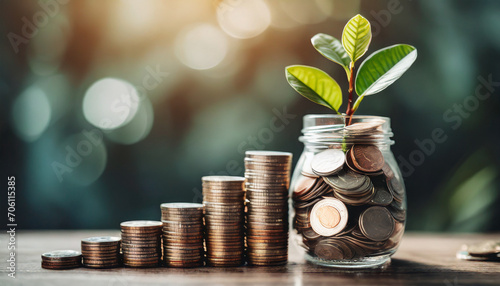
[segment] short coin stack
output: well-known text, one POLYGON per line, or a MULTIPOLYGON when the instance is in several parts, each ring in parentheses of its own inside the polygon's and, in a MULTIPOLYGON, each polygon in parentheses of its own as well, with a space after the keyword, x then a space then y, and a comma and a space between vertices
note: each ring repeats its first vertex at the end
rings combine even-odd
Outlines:
POLYGON ((119 237, 102 236, 98 237, 91 237, 81 240, 81 246, 83 261, 83 266, 91 268, 110 268, 117 267, 121 265, 121 256, 120 252, 121 240, 119 237))
POLYGON ((205 210, 207 262, 209 266, 238 266, 243 264, 244 260, 244 184, 245 178, 232 176, 206 176, 202 178, 203 190, 203 203, 205 210))
POLYGON ((161 243, 162 223, 158 221, 129 221, 120 223, 121 228, 123 263, 125 266, 136 267, 153 267, 158 266, 161 256, 161 243))
POLYGON ((203 229, 203 205, 194 203, 165 203, 161 205, 161 217, 163 225, 162 233, 163 239, 163 259, 166 267, 192 267, 203 266, 204 260, 203 229))
POLYGON ((41 256, 42 260, 41 264, 42 268, 49 269, 58 270, 76 268, 81 266, 82 256, 80 252, 71 250, 57 250, 52 252, 43 253, 41 256))
POLYGON ((264 266, 271 265, 279 265, 286 264, 288 259, 288 189, 290 181, 291 162, 292 154, 285 152, 259 151, 246 151, 245 166, 247 208, 246 225, 247 259, 250 265, 264 266))

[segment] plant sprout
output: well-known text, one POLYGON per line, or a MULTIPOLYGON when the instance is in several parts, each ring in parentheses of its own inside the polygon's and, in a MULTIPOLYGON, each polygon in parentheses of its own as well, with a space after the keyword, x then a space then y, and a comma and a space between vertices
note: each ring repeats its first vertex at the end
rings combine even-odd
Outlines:
MULTIPOLYGON (((355 64, 367 51, 372 38, 370 22, 359 14, 349 20, 343 30, 341 41, 329 35, 320 33, 311 38, 313 47, 326 58, 342 66, 346 73, 349 84, 348 93, 348 102, 345 114, 349 119, 345 125, 350 125, 352 116, 365 96, 376 94, 385 89, 400 77, 413 63, 417 57, 417 50, 412 46, 405 44, 398 44, 381 49, 368 56, 361 64, 356 74, 355 64), (353 94, 355 90, 358 97, 353 104, 353 94)), ((340 114, 339 109, 342 104, 342 92, 338 83, 325 72, 314 67, 299 65, 286 66, 285 74, 288 82, 296 91, 311 101, 329 108, 340 114)))

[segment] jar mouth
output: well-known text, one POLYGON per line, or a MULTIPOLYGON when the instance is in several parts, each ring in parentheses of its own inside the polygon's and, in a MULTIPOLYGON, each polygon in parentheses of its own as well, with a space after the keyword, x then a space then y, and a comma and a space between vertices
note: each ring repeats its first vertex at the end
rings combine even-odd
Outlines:
POLYGON ((307 146, 316 146, 321 148, 321 145, 327 146, 333 144, 364 144, 391 145, 395 143, 391 138, 393 135, 390 125, 390 117, 366 115, 352 115, 351 126, 364 126, 367 128, 360 128, 346 127, 345 124, 349 116, 334 114, 310 114, 304 116, 303 121, 304 127, 302 130, 303 135, 298 139, 307 146))

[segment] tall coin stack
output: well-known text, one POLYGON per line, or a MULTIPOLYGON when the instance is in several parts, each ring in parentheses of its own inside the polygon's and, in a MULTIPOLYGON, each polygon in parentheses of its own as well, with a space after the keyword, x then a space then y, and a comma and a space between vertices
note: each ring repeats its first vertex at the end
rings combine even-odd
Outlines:
POLYGON ((91 237, 81 240, 81 251, 83 259, 83 266, 91 268, 110 268, 117 267, 121 265, 121 258, 120 249, 121 241, 120 237, 101 236, 99 237, 91 237))
POLYGON ((192 267, 203 266, 204 260, 203 229, 203 205, 194 203, 165 203, 161 205, 161 217, 163 225, 162 233, 163 239, 163 257, 165 266, 172 267, 192 267))
POLYGON ((207 263, 211 266, 238 266, 243 264, 244 260, 244 184, 245 178, 232 176, 206 176, 202 178, 203 196, 203 203, 205 210, 206 240, 207 256, 207 263))
POLYGON ((161 243, 162 223, 158 221, 129 221, 120 223, 121 228, 123 263, 125 266, 136 267, 153 267, 158 266, 161 256, 161 243))
POLYGON ((249 264, 261 266, 286 264, 288 259, 288 189, 290 182, 290 177, 292 154, 285 152, 257 151, 247 151, 245 159, 246 197, 247 208, 246 223, 247 258, 249 264))

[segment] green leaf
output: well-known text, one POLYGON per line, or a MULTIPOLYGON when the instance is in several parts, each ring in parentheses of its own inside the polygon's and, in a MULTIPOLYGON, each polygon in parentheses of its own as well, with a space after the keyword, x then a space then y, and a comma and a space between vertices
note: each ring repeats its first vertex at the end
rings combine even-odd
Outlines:
POLYGON ((353 63, 363 56, 367 50, 372 37, 371 28, 370 24, 368 20, 362 16, 358 14, 349 20, 349 21, 344 28, 342 35, 342 44, 353 63))
POLYGON ((356 77, 355 84, 356 93, 360 96, 359 101, 364 96, 377 93, 383 90, 399 78, 413 63, 417 57, 417 50, 412 46, 404 44, 398 44, 377 51, 372 54, 361 64, 356 77))
POLYGON ((323 33, 319 33, 310 39, 315 49, 325 57, 330 60, 342 66, 345 70, 347 74, 347 78, 349 79, 350 75, 349 63, 351 62, 350 58, 346 51, 339 40, 332 36, 323 33))
POLYGON ((287 80, 292 87, 299 93, 308 99, 314 102, 327 107, 339 113, 338 110, 342 104, 342 93, 340 87, 337 82, 322 70, 308 66, 295 65, 286 67, 286 71, 285 71, 287 80))

